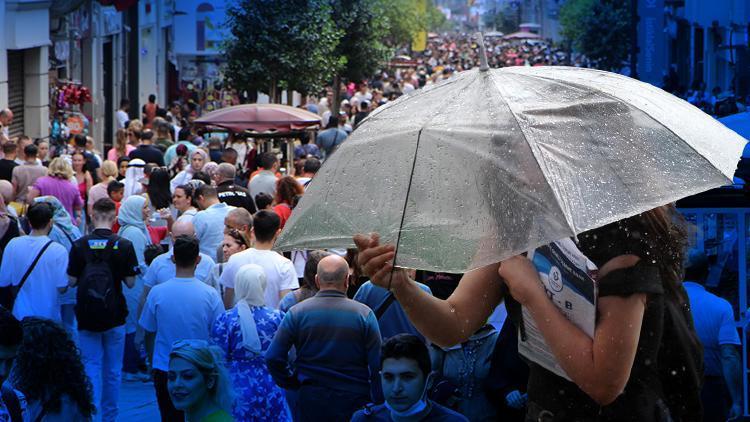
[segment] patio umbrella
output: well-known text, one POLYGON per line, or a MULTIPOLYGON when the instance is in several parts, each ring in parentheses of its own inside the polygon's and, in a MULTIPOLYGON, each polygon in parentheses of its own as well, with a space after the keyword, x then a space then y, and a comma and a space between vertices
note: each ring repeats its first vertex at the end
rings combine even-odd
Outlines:
POLYGON ((302 109, 279 104, 247 104, 223 108, 209 113, 197 119, 195 123, 203 125, 224 128, 238 133, 246 131, 261 133, 270 133, 275 132, 284 133, 302 129, 320 124, 321 120, 319 116, 302 109))
POLYGON ((324 164, 293 213, 276 245, 282 250, 322 247, 353 247, 352 234, 379 231, 382 241, 397 245, 396 266, 436 271, 463 272, 486 265, 550 242, 574 235, 730 182, 745 141, 734 132, 690 104, 654 86, 616 74, 589 69, 562 67, 512 67, 489 70, 482 66, 407 96, 375 110, 324 164))

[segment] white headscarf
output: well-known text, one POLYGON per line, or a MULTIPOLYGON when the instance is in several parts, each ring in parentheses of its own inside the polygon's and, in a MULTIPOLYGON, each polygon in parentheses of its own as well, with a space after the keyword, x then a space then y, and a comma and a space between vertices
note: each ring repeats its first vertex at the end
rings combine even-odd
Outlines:
POLYGON ((133 195, 139 195, 142 191, 142 186, 140 181, 144 176, 144 172, 145 162, 140 159, 133 159, 128 164, 124 181, 124 193, 123 200, 133 195))
POLYGON ((242 336, 242 343, 245 348, 251 352, 260 354, 262 350, 259 336, 253 314, 250 306, 260 307, 265 306, 264 294, 267 283, 266 274, 261 266, 254 264, 248 264, 241 267, 237 273, 235 279, 235 292, 236 302, 235 306, 238 311, 240 325, 242 336))

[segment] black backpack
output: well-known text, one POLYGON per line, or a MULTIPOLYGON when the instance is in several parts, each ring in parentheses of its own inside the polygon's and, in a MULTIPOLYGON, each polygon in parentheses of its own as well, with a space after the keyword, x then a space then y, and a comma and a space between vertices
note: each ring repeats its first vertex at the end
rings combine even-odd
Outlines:
POLYGON ((119 293, 109 264, 114 246, 118 237, 114 236, 108 240, 104 249, 96 252, 86 245, 84 253, 86 264, 78 280, 77 302, 75 308, 77 320, 85 322, 86 329, 92 331, 105 331, 121 324, 122 320, 122 306, 119 293))

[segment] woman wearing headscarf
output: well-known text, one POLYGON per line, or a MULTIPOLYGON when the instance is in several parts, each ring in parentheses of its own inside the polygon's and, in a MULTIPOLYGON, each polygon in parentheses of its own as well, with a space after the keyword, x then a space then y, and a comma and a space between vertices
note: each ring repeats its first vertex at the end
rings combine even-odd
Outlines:
POLYGON ((128 163, 124 181, 125 188, 123 198, 126 199, 134 195, 139 195, 142 191, 141 179, 144 177, 144 172, 145 162, 140 159, 133 159, 128 163))
POLYGON ((232 414, 236 420, 249 421, 291 421, 290 413, 287 407, 283 390, 276 386, 266 367, 264 356, 283 318, 283 313, 265 306, 264 293, 267 282, 263 268, 255 264, 249 264, 241 267, 236 276, 235 283, 236 306, 218 317, 214 325, 211 338, 224 352, 237 397, 232 414))
POLYGON ((194 174, 202 170, 205 165, 208 161, 208 155, 204 150, 197 148, 189 154, 190 165, 186 168, 178 173, 171 181, 170 186, 171 191, 174 192, 176 187, 187 183, 192 179, 194 174))
MULTIPOLYGON (((55 196, 42 196, 34 199, 35 202, 45 202, 51 205, 53 212, 53 225, 48 237, 52 240, 64 246, 69 253, 73 242, 81 237, 82 235, 78 227, 74 225, 70 216, 60 201, 55 196)), ((59 302, 61 310, 62 321, 66 328, 71 333, 76 334, 75 314, 74 309, 76 302, 76 296, 77 288, 70 288, 64 293, 59 295, 59 302)))
POLYGON ((137 310, 139 301, 143 288, 143 281, 142 276, 145 272, 146 268, 144 252, 152 242, 146 225, 150 212, 147 199, 139 195, 133 195, 123 201, 118 214, 118 222, 120 226, 118 235, 130 241, 134 246, 140 269, 140 275, 136 277, 136 283, 132 289, 124 289, 123 293, 126 299, 128 314, 126 321, 126 337, 123 370, 127 379, 128 374, 137 374, 140 361, 140 356, 135 345, 135 337, 137 326, 137 310))

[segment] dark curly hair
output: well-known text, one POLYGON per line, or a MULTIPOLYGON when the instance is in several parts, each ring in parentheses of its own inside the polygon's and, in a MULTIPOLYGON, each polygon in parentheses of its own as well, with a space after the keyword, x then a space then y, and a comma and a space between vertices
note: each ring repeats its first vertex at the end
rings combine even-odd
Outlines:
POLYGON ((13 385, 25 395, 29 401, 40 401, 48 412, 59 412, 62 404, 61 398, 66 395, 76 404, 83 415, 89 417, 95 413, 92 386, 85 372, 78 349, 63 327, 50 320, 28 316, 22 321, 23 331, 23 340, 18 350, 13 373, 13 385))

